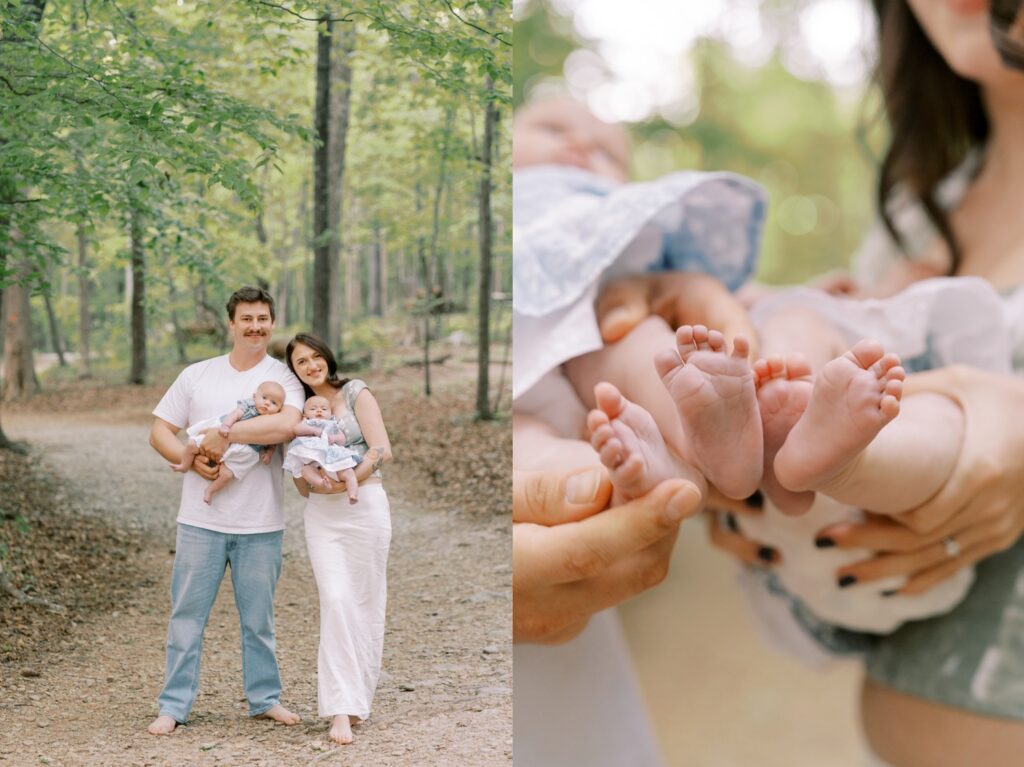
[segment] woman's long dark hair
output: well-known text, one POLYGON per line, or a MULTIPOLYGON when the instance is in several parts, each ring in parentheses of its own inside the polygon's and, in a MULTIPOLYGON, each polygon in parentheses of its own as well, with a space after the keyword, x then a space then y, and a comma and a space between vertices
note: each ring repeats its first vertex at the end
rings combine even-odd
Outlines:
MULTIPOLYGON (((339 389, 351 379, 345 378, 339 378, 337 374, 337 363, 334 355, 326 343, 316 336, 308 333, 298 333, 288 343, 286 349, 286 362, 290 370, 298 377, 292 362, 292 352, 297 344, 302 344, 312 349, 327 361, 328 369, 328 374, 326 382, 335 388, 339 389)), ((306 383, 302 382, 307 399, 315 394, 306 383)))
POLYGON ((939 183, 964 161, 969 151, 984 144, 989 134, 989 122, 983 106, 979 86, 955 73, 930 42, 905 0, 873 0, 879 31, 879 58, 876 78, 882 92, 892 139, 880 167, 876 201, 886 227, 902 248, 904 242, 886 208, 895 187, 900 186, 920 201, 928 217, 948 245, 951 257, 950 273, 957 272, 962 255, 948 218, 936 199, 936 190, 939 183))

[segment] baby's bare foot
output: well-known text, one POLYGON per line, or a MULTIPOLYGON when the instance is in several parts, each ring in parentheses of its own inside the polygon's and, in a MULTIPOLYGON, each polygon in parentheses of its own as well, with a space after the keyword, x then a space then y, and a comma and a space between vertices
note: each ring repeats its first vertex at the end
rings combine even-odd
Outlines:
POLYGON ((676 334, 677 349, 659 353, 655 358, 655 366, 676 405, 691 454, 683 454, 682 459, 693 464, 724 494, 731 498, 746 498, 756 490, 761 479, 763 460, 763 441, 752 370, 746 360, 749 349, 748 341, 740 335, 735 338, 733 353, 727 353, 724 336, 720 332, 699 325, 679 327, 676 334))
POLYGON ((353 743, 353 738, 349 716, 344 714, 339 714, 333 718, 329 732, 329 736, 330 740, 338 744, 345 745, 353 743))
POLYGON ((160 715, 147 727, 147 732, 152 735, 167 735, 174 731, 178 724, 175 719, 167 715, 160 715))
POLYGON ((268 719, 290 726, 297 724, 301 721, 300 717, 287 709, 282 704, 278 704, 253 718, 258 719, 268 719))
POLYGON ((591 433, 591 444, 598 453, 603 464, 610 469, 613 489, 611 505, 619 505, 645 494, 665 479, 681 476, 679 467, 670 453, 652 416, 643 408, 625 398, 613 384, 602 382, 595 386, 595 398, 598 408, 589 412, 587 423, 591 433))
POLYGON ((896 354, 885 354, 881 344, 872 340, 862 340, 844 355, 828 363, 815 379, 811 396, 803 416, 796 422, 774 460, 775 476, 784 487, 794 491, 819 489, 842 472, 851 462, 899 412, 904 371, 896 354))
POLYGON ((774 505, 784 512, 794 514, 807 511, 813 503, 814 492, 792 492, 781 485, 775 476, 773 466, 775 458, 793 426, 803 414, 810 399, 813 386, 810 365, 803 356, 794 354, 785 358, 774 356, 757 361, 753 367, 764 438, 764 472, 762 480, 762 487, 774 505))

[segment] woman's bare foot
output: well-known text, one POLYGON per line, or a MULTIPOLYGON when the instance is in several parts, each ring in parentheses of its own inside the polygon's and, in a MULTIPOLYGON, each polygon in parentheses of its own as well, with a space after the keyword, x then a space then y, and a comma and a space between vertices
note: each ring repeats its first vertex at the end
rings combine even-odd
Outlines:
POLYGON ((682 455, 683 459, 695 465, 722 493, 731 498, 746 498, 756 490, 760 482, 763 468, 763 440, 753 375, 746 358, 749 351, 749 343, 742 335, 735 338, 732 354, 727 353, 724 335, 701 325, 693 326, 684 325, 676 331, 677 348, 656 354, 655 366, 676 406, 693 455, 682 455))
POLYGON ((896 354, 885 354, 881 344, 872 340, 862 340, 844 355, 826 364, 814 382, 811 396, 803 416, 797 421, 775 459, 774 466, 775 476, 784 487, 794 491, 818 489, 836 477, 875 437, 899 412, 905 373, 896 354))
POLYGON ((758 361, 753 365, 753 369, 764 438, 764 471, 762 479, 762 487, 775 506, 785 513, 795 514, 807 511, 813 503, 814 492, 793 492, 782 486, 775 476, 773 466, 776 456, 794 425, 805 412, 813 390, 812 370, 807 360, 801 355, 794 354, 786 357, 772 356, 758 361))
POLYGON ((645 494, 665 479, 681 476, 679 468, 669 451, 653 418, 644 408, 626 399, 614 385, 603 381, 595 386, 595 398, 598 408, 589 412, 587 422, 591 435, 591 444, 598 453, 603 464, 609 468, 613 487, 611 505, 619 505, 645 494))
POLYGON ((290 711, 280 704, 278 704, 253 718, 260 719, 268 719, 290 726, 298 724, 301 720, 298 715, 290 711))
POLYGON ((333 717, 328 736, 334 743, 345 745, 353 743, 353 738, 350 719, 349 715, 340 714, 333 717))
POLYGON ((170 716, 166 715, 160 715, 147 727, 147 732, 152 735, 167 735, 174 731, 178 724, 176 720, 170 716))

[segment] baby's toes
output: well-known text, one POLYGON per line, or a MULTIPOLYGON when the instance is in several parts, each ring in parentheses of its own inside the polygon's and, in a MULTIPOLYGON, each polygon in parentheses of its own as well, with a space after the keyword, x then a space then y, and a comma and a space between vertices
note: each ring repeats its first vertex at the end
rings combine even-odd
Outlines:
POLYGON ((662 378, 666 377, 681 365, 680 355, 675 350, 665 350, 656 354, 654 358, 654 364, 658 375, 662 378))
POLYGON ((881 413, 886 423, 887 423, 897 416, 900 410, 900 403, 898 397, 888 393, 884 393, 881 399, 879 407, 881 413))
POLYGON ((877 341, 873 339, 863 339, 855 344, 847 353, 848 358, 860 367, 866 370, 870 368, 883 357, 884 350, 881 344, 877 341))
POLYGON ((749 342, 745 336, 737 335, 733 341, 733 347, 732 356, 738 358, 746 359, 749 355, 750 347, 749 342))
POLYGON ((608 417, 602 410, 594 409, 589 412, 587 418, 587 427, 591 434, 595 433, 603 426, 607 426, 611 423, 608 417))
POLYGON ((699 343, 695 336, 695 327, 688 325, 683 325, 678 328, 676 332, 676 344, 679 357, 685 361, 686 356, 697 350, 699 343))
POLYGON ((876 362, 871 367, 871 372, 880 379, 884 377, 890 371, 900 365, 900 358, 895 353, 886 353, 876 362))
POLYGON ((725 337, 720 331, 714 330, 709 330, 707 344, 710 350, 716 352, 723 352, 725 349, 725 337))
POLYGON ((618 468, 623 461, 623 443, 616 437, 611 437, 604 442, 598 453, 602 464, 612 469, 618 468))
POLYGON ((591 430, 591 444, 595 451, 600 452, 606 443, 614 436, 614 432, 610 424, 606 423, 597 426, 591 430))
POLYGON ((886 380, 883 390, 883 397, 889 396, 894 398, 898 401, 901 400, 903 391, 903 381, 900 379, 892 379, 887 381, 886 380))
POLYGON ((617 479, 622 483, 630 483, 640 479, 644 472, 644 461, 641 455, 637 453, 632 453, 623 460, 620 463, 616 468, 617 479))
POLYGON ((809 361, 803 354, 797 353, 792 353, 786 357, 784 365, 786 378, 790 380, 805 378, 812 374, 812 370, 809 361))

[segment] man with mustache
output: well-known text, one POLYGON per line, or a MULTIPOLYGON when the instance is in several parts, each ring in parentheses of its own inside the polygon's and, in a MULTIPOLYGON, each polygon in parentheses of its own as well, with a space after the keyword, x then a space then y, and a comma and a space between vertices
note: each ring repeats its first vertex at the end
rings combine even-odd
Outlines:
POLYGON ((159 714, 147 730, 152 735, 167 735, 187 719, 198 690, 202 636, 226 567, 230 565, 233 591, 240 617, 244 683, 250 716, 269 719, 288 725, 298 724, 299 717, 280 704, 281 684, 275 653, 273 598, 281 567, 281 548, 284 528, 281 459, 277 452, 268 466, 260 463, 241 479, 228 485, 207 504, 203 499, 205 487, 219 474, 221 458, 230 443, 275 445, 289 439, 300 417, 304 399, 302 385, 284 364, 266 355, 275 320, 273 298, 262 288, 243 287, 229 297, 227 311, 233 346, 228 354, 196 363, 183 370, 156 407, 149 443, 165 460, 180 464, 185 449, 177 435, 183 428, 231 410, 237 401, 249 396, 262 382, 277 381, 285 390, 284 406, 279 412, 240 421, 229 427, 226 438, 217 427, 206 431, 199 451, 185 476, 177 521, 178 527, 171 587, 172 606, 167 639, 165 684, 158 699, 159 714))

